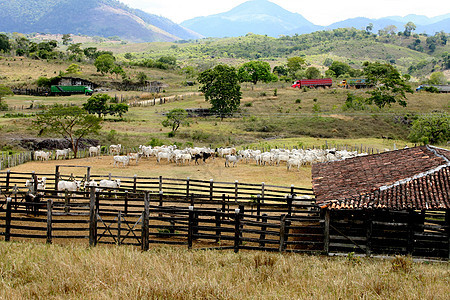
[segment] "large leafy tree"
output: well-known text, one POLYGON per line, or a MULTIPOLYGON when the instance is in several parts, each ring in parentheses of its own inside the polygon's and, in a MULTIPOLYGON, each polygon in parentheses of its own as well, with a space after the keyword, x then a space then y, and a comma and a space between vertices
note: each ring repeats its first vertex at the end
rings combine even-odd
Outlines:
POLYGON ((308 79, 312 79, 321 78, 321 74, 320 70, 315 67, 310 67, 306 69, 305 73, 305 77, 308 79))
POLYGON ((266 82, 270 82, 274 79, 274 75, 271 72, 271 68, 269 62, 257 61, 251 61, 246 63, 245 63, 239 68, 238 72, 239 80, 242 82, 251 82, 256 85, 258 81, 266 82))
POLYGON ((369 82, 375 87, 371 90, 365 92, 371 96, 368 99, 369 103, 373 103, 381 108, 387 105, 397 103, 402 106, 407 106, 407 101, 406 92, 412 93, 413 92, 411 88, 407 83, 404 77, 400 74, 396 68, 389 64, 384 64, 377 62, 374 63, 366 62, 364 64, 364 73, 369 82))
POLYGON ((11 44, 10 44, 8 36, 7 36, 4 34, 0 34, 0 53, 1 51, 5 52, 9 52, 11 49, 11 44))
POLYGON ((94 65, 97 69, 97 72, 99 72, 103 75, 109 72, 114 68, 115 64, 115 57, 110 54, 102 54, 95 59, 94 65))
POLYGON ((91 96, 87 101, 87 102, 83 104, 83 108, 90 114, 97 114, 100 119, 102 116, 110 113, 110 107, 108 106, 108 102, 112 99, 109 95, 105 94, 98 94, 91 96))
POLYGON ((91 134, 97 134, 101 128, 101 119, 87 113, 83 108, 71 106, 66 107, 61 105, 56 104, 47 110, 37 115, 37 116, 33 123, 40 131, 40 135, 46 132, 53 133, 63 136, 63 138, 70 142, 75 157, 76 158, 81 139, 91 134))
POLYGON ((240 106, 240 102, 242 94, 240 90, 239 78, 235 68, 227 65, 217 65, 215 68, 206 70, 199 74, 198 80, 201 85, 199 90, 204 93, 205 100, 210 102, 212 106, 211 110, 219 115, 223 119, 227 115, 229 115, 236 111, 240 106))
POLYGON ((301 71, 306 63, 305 59, 302 57, 290 57, 292 58, 288 58, 287 61, 286 67, 288 71, 288 72, 291 76, 295 76, 295 74, 299 71, 301 71))
POLYGON ((450 115, 447 113, 440 113, 438 114, 429 114, 418 117, 413 123, 411 129, 410 133, 409 138, 412 142, 420 142, 426 144, 437 144, 446 142, 450 140, 450 115))
POLYGON ((189 125, 187 118, 188 117, 187 112, 183 109, 179 108, 169 111, 166 115, 166 119, 162 121, 162 125, 165 127, 171 127, 172 131, 169 134, 169 136, 173 136, 180 126, 185 125, 189 125))
POLYGON ((350 72, 351 68, 349 65, 343 62, 335 61, 334 60, 329 68, 329 70, 333 71, 336 77, 339 77, 350 72))

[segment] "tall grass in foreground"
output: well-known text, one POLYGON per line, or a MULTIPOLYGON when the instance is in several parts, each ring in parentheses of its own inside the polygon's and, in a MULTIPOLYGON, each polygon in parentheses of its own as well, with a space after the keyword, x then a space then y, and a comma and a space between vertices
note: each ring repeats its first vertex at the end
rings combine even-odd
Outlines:
POLYGON ((450 294, 450 272, 448 263, 413 263, 407 258, 400 257, 394 260, 362 259, 351 256, 338 258, 257 252, 243 252, 236 254, 231 252, 191 251, 163 247, 144 252, 126 246, 98 247, 90 249, 76 246, 62 246, 14 242, 10 243, 0 242, 0 299, 111 299, 222 299, 447 299, 450 294))

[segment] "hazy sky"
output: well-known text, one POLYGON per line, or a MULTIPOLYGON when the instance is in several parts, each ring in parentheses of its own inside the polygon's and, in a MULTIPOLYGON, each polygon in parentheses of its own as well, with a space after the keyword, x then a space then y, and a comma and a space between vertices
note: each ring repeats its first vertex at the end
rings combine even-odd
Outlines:
MULTIPOLYGON (((373 1, 349 0, 324 0, 316 1, 284 0, 271 0, 271 1, 292 12, 298 13, 316 25, 321 25, 325 26, 335 22, 355 17, 359 17, 378 18, 388 16, 403 16, 411 14, 425 15, 429 17, 450 13, 450 0, 377 0, 373 1)), ((242 3, 248 0, 118 0, 134 8, 138 8, 147 12, 165 17, 177 23, 199 16, 205 16, 225 12, 242 3)))

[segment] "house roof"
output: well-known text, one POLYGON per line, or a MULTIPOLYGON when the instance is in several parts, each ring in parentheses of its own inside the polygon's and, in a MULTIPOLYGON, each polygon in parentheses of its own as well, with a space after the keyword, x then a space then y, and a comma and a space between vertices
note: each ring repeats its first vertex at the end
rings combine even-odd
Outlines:
POLYGON ((314 164, 312 171, 313 188, 316 195, 316 201, 319 206, 335 209, 389 208, 394 209, 450 209, 450 150, 428 146, 421 146, 373 155, 358 157, 342 161, 314 164))

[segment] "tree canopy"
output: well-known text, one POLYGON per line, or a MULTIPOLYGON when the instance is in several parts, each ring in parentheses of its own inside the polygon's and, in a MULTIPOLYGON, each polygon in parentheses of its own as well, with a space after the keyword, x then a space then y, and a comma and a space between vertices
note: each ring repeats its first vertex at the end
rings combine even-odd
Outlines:
POLYGON ((97 69, 97 72, 101 72, 102 76, 103 75, 109 72, 114 68, 115 64, 115 57, 110 54, 102 54, 95 59, 94 65, 97 69))
POLYGON ((410 87, 395 67, 389 64, 384 64, 377 62, 374 63, 366 62, 364 64, 364 73, 369 82, 374 86, 374 89, 365 92, 371 96, 368 99, 369 103, 373 103, 381 108, 388 105, 398 102, 399 105, 403 106, 407 105, 406 99, 407 101, 406 92, 413 93, 410 87))
POLYGON ((238 70, 238 74, 240 82, 251 82, 256 85, 259 80, 266 83, 270 82, 274 79, 274 75, 271 72, 271 68, 269 62, 257 61, 251 61, 243 64, 238 70))
POLYGON ((166 115, 166 119, 162 121, 162 125, 165 127, 171 127, 172 131, 168 135, 173 136, 180 126, 185 125, 189 125, 187 118, 188 117, 187 112, 183 109, 179 108, 169 111, 166 115))
POLYGON ((108 105, 108 102, 111 102, 112 98, 106 94, 97 94, 90 97, 87 102, 83 104, 83 108, 90 114, 97 114, 99 118, 108 114, 113 115, 118 115, 121 119, 128 110, 128 105, 123 103, 113 103, 108 105))
POLYGON ((46 132, 60 135, 65 139, 70 142, 75 157, 76 157, 81 139, 91 134, 97 134, 101 128, 101 119, 88 114, 82 107, 70 106, 66 107, 61 105, 56 104, 41 113, 39 113, 33 123, 40 131, 40 135, 46 132))
POLYGON ((429 114, 418 117, 413 123, 411 129, 410 133, 409 138, 412 142, 420 142, 426 144, 437 144, 441 143, 446 142, 450 139, 450 115, 447 113, 440 113, 436 114, 429 114))
POLYGON ((223 119, 226 115, 230 115, 240 107, 240 102, 242 94, 239 83, 239 79, 235 68, 227 65, 218 65, 212 69, 208 69, 198 75, 198 80, 201 85, 199 89, 204 93, 205 100, 210 102, 212 106, 211 110, 219 115, 223 119))

